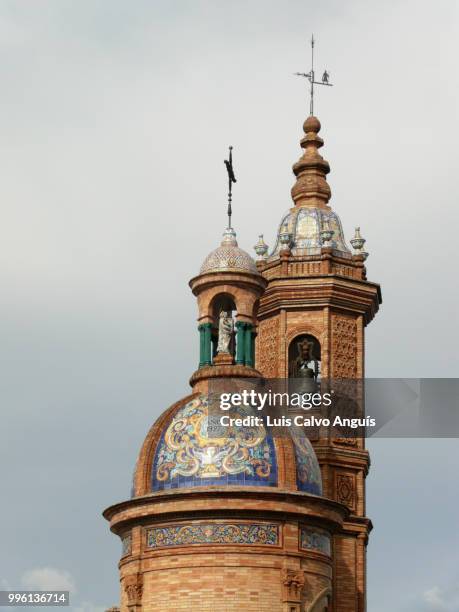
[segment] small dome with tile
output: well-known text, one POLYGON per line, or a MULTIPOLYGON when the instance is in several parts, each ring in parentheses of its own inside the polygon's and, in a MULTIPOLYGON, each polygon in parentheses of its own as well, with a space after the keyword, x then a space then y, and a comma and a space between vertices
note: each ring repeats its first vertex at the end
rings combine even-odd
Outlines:
POLYGON ((245 272, 258 275, 259 274, 254 260, 248 253, 239 247, 236 238, 236 232, 231 228, 227 228, 223 235, 223 239, 220 246, 214 250, 207 256, 202 265, 200 270, 200 274, 219 272, 245 272))
POLYGON ((281 220, 275 245, 270 256, 278 255, 282 247, 282 241, 287 232, 290 236, 290 249, 293 255, 311 255, 320 254, 323 245, 321 234, 324 230, 329 230, 332 234, 329 246, 342 256, 347 257, 351 256, 350 250, 346 244, 340 219, 336 213, 328 209, 302 206, 288 210, 283 216, 281 220))

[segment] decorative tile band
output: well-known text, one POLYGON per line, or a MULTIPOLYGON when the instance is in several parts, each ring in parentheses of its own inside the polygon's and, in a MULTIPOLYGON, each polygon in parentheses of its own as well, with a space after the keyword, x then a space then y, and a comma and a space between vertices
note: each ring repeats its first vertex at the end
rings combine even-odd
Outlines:
POLYGON ((125 535, 124 535, 121 540, 122 546, 122 557, 123 557, 130 554, 132 549, 132 537, 130 533, 125 535))
POLYGON ((301 527, 300 534, 300 549, 309 550, 331 556, 331 535, 327 532, 319 529, 315 529, 308 527, 301 527))
POLYGON ((251 523, 192 523, 190 524, 174 525, 154 527, 147 529, 146 538, 148 548, 159 548, 200 544, 232 544, 277 546, 279 542, 279 525, 262 523, 257 524, 251 523))

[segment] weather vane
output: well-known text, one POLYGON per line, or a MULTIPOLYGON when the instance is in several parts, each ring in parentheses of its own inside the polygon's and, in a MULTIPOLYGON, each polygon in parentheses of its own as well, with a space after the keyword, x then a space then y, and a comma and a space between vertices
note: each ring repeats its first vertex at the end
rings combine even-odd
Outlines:
POLYGON ((232 151, 233 147, 229 145, 229 159, 224 161, 228 175, 228 182, 229 186, 228 191, 228 207, 227 211, 228 217, 228 228, 231 228, 232 204, 232 184, 237 182, 234 173, 232 161, 232 151))
POLYGON ((314 115, 314 85, 318 85, 333 86, 329 81, 330 73, 325 69, 320 82, 315 80, 314 64, 314 45, 315 43, 313 35, 311 38, 311 69, 309 73, 302 73, 298 72, 293 74, 299 76, 306 77, 309 81, 311 85, 310 90, 310 115, 314 115))

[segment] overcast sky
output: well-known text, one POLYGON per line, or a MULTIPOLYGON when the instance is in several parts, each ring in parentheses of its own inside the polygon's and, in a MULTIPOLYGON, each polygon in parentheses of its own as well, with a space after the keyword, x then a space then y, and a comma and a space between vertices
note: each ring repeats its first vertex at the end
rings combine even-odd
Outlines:
MULTIPOLYGON (((2 439, 0 463, 2 485, 0 579, 2 588, 70 588, 75 609, 94 612, 117 603, 120 545, 99 513, 108 505, 128 497, 135 458, 149 426, 164 409, 188 392, 187 381, 198 361, 195 303, 187 284, 224 230, 226 185, 223 162, 229 144, 233 144, 237 182, 234 195, 234 222, 240 245, 250 251, 262 231, 271 246, 282 213, 290 207, 291 166, 300 156, 299 139, 308 108, 306 83, 291 73, 309 70, 309 37, 316 34, 316 70, 329 69, 334 87, 317 93, 316 111, 322 123, 323 155, 331 164, 332 207, 340 214, 348 240, 356 224, 367 239, 369 279, 382 283, 384 304, 367 333, 367 375, 375 377, 445 377, 457 375, 458 79, 458 5, 453 1, 308 1, 194 2, 105 0, 0 0, 0 274, 2 291, 0 325, 2 439)), ((373 463, 368 482, 368 514, 376 524, 369 545, 369 612, 459 612, 458 440, 381 440, 370 443, 373 463)))

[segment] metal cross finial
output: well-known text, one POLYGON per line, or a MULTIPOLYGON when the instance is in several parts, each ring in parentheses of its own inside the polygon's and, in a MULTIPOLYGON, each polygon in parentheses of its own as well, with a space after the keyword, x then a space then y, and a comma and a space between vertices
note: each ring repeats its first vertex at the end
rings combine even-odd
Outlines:
POLYGON ((314 115, 314 85, 318 85, 333 86, 329 81, 330 74, 326 69, 323 74, 321 81, 315 81, 314 62, 314 49, 315 41, 313 35, 311 38, 311 69, 309 73, 302 73, 298 72, 293 74, 299 76, 306 77, 309 81, 311 85, 310 90, 310 115, 314 115))
POLYGON ((232 162, 232 151, 233 147, 229 145, 229 159, 224 161, 228 175, 228 182, 229 186, 228 191, 228 207, 227 211, 228 217, 228 228, 231 228, 232 206, 232 184, 237 182, 234 173, 232 162))

